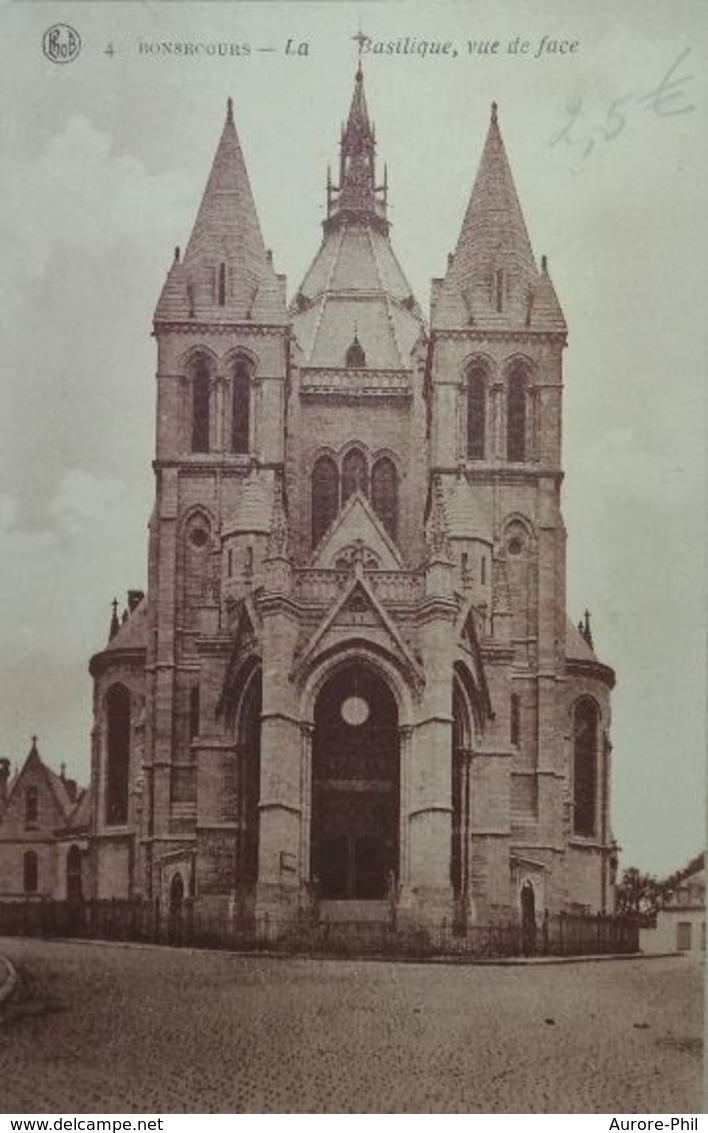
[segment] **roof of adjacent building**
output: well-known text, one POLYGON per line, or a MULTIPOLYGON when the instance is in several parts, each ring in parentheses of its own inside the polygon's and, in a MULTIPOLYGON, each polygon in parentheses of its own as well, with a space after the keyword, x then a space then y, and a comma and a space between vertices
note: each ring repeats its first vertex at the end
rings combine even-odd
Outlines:
POLYGON ((75 810, 81 798, 74 781, 65 777, 63 766, 61 775, 57 774, 42 758, 38 749, 36 737, 33 737, 30 749, 22 765, 12 778, 8 786, 7 798, 3 810, 7 811, 18 788, 25 777, 34 769, 35 773, 43 777, 53 798, 62 821, 67 821, 75 810))

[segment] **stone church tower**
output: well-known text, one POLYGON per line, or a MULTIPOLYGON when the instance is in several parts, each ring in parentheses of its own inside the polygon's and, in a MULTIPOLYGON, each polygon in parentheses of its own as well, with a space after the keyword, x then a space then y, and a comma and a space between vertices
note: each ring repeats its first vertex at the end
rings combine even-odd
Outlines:
POLYGON ((427 323, 390 244, 386 178, 377 175, 375 138, 359 69, 341 141, 337 182, 329 178, 322 242, 290 305, 263 238, 230 106, 201 205, 183 257, 177 249, 153 318, 157 353, 156 500, 150 524, 148 593, 132 592, 122 622, 114 614, 108 645, 90 662, 94 683, 92 885, 95 896, 160 896, 174 905, 190 894, 200 910, 258 925, 292 922, 315 902, 325 917, 359 920, 395 904, 401 924, 517 919, 557 910, 610 911, 614 843, 609 824, 609 695, 615 675, 595 657, 588 619, 577 630, 565 614, 565 532, 560 508, 562 363, 567 327, 544 259, 536 265, 493 106, 487 141, 454 253, 434 285, 427 323))

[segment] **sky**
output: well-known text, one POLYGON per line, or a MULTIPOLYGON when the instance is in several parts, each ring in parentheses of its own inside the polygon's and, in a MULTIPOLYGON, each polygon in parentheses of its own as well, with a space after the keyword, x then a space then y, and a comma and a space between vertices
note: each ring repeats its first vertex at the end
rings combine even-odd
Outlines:
POLYGON ((545 255, 570 328, 565 360, 563 509, 568 530, 568 611, 575 621, 590 608, 597 653, 618 672, 613 702, 613 826, 626 864, 665 875, 705 846, 706 382, 706 26, 706 0, 600 0, 591 6, 555 2, 395 3, 174 3, 145 0, 17 3, 2 0, 4 38, 9 47, 0 74, 4 111, 0 132, 1 325, 5 356, 0 441, 0 673, 0 754, 20 764, 35 733, 46 761, 88 781, 92 694, 87 659, 105 645, 112 598, 146 585, 147 521, 152 501, 155 346, 150 336, 152 313, 176 244, 185 246, 222 127, 227 96, 231 97, 267 246, 293 295, 319 245, 327 163, 336 161, 339 130, 351 97, 359 28, 371 39, 363 60, 368 104, 377 129, 379 161, 387 161, 393 246, 420 303, 428 309, 430 277, 441 275, 458 233, 485 137, 493 99, 536 257, 545 255), (68 65, 51 62, 42 52, 43 34, 59 20, 79 31, 82 51, 68 65), (199 54, 174 54, 174 44, 200 44, 199 54))

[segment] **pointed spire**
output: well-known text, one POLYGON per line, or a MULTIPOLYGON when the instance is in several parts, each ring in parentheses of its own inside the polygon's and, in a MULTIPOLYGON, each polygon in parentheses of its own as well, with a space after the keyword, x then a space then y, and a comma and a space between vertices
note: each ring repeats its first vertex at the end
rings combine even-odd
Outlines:
POLYGON ((38 737, 35 733, 31 737, 31 746, 30 750, 29 755, 33 755, 38 756, 39 754, 37 746, 38 737))
POLYGON ((324 231, 348 220, 373 222, 380 230, 387 232, 386 211, 386 186, 376 186, 375 157, 376 144, 374 130, 370 121, 365 94, 363 73, 360 62, 355 77, 355 84, 346 125, 342 129, 340 145, 339 186, 332 186, 328 178, 328 215, 324 231))
POLYGON ((591 627, 591 613, 586 609, 584 613, 584 619, 579 624, 579 629, 581 634, 588 645, 592 649, 594 649, 594 645, 591 627))
POLYGON ((225 120, 209 177, 189 240, 181 262, 177 256, 168 275, 156 313, 156 319, 172 320, 197 316, 217 320, 239 321, 262 316, 272 323, 284 317, 284 301, 275 271, 268 259, 245 162, 234 122, 233 103, 229 97, 225 120))
MULTIPOLYGON (((492 102, 487 136, 480 163, 455 250, 437 299, 433 322, 438 326, 534 326, 535 292, 542 278, 538 271, 499 127, 497 103, 492 102)), ((549 307, 548 297, 544 294, 539 310, 549 307)))

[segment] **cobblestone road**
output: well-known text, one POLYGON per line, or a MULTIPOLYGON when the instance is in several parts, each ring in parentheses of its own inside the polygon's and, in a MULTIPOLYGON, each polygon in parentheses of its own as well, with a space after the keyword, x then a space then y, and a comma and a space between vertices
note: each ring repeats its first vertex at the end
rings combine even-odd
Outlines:
POLYGON ((104 1112, 313 1112, 317 1113, 646 1112, 661 1114, 700 1112, 700 972, 682 958, 538 966, 482 967, 254 958, 161 949, 0 939, 0 949, 16 964, 22 983, 20 994, 0 1014, 0 1107, 5 1112, 97 1113, 104 1112))

